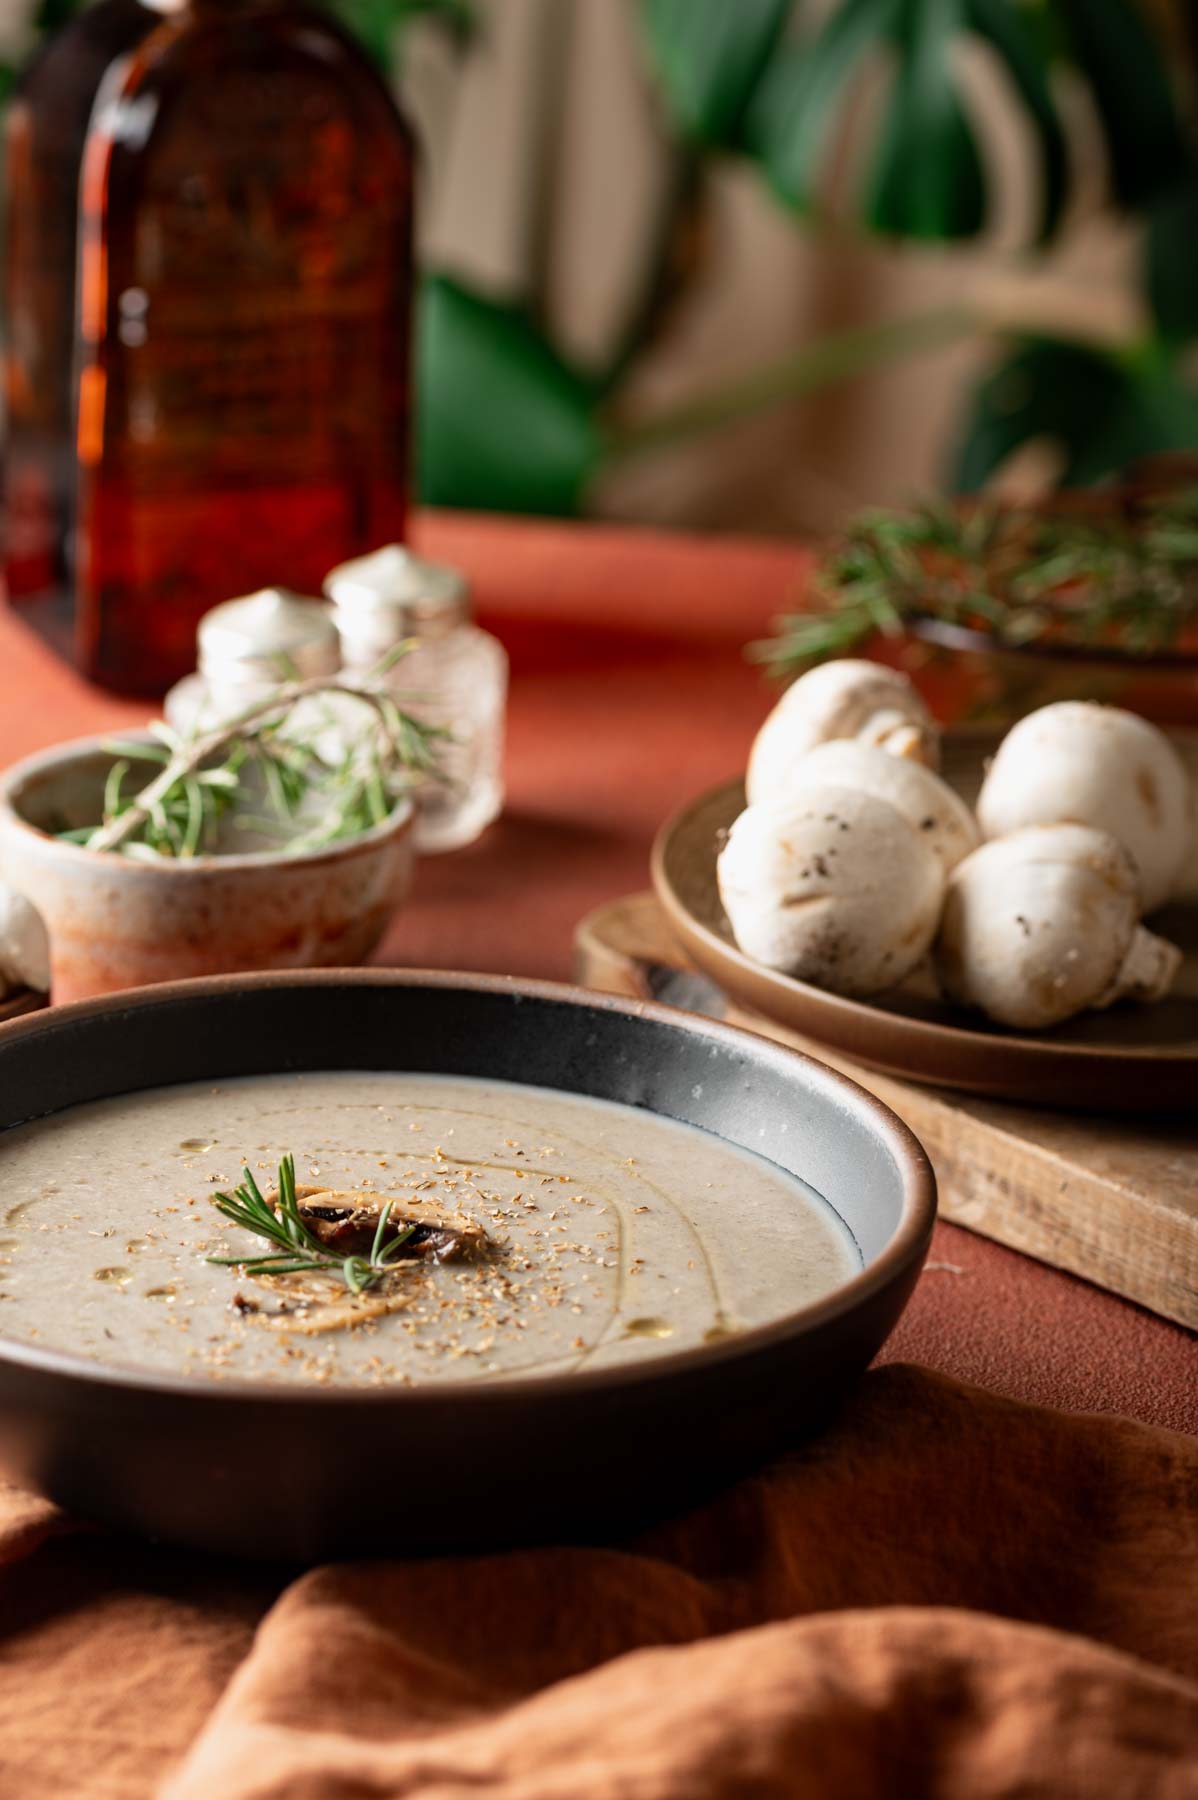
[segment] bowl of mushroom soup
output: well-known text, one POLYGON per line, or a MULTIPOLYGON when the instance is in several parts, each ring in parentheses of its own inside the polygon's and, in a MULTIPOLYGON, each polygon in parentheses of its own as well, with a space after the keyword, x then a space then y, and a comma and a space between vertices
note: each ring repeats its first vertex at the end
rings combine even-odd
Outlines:
POLYGON ((83 1517, 219 1552, 310 1560, 610 1536, 680 1506, 813 1430, 877 1352, 917 1281, 935 1220, 935 1182, 912 1133, 878 1099, 822 1064, 757 1036, 664 1007, 536 982, 437 971, 277 972, 182 982, 56 1008, 0 1028, 0 1186, 25 1202, 10 1225, 0 1337, 0 1467, 83 1517))

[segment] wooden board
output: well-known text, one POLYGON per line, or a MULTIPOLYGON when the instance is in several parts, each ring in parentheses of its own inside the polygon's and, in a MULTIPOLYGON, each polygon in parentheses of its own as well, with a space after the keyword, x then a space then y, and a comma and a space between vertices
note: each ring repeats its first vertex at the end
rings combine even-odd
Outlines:
POLYGON ((1054 1266, 1068 1270, 1192 1329, 1198 1329, 1198 1119, 1166 1123, 1066 1114, 926 1088, 860 1066, 731 1003, 703 976, 678 979, 686 965, 653 895, 641 893, 609 904, 584 918, 575 935, 578 980, 595 988, 691 1006, 797 1047, 846 1072, 889 1104, 920 1137, 937 1171, 942 1216, 1054 1266))

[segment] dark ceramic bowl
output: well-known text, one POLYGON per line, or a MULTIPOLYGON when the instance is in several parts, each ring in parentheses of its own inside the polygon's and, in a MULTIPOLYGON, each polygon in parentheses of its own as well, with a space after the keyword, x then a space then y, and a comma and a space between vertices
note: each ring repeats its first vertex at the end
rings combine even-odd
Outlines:
POLYGON ((908 1129, 877 1100, 824 1065, 758 1037, 657 1006, 502 978, 382 971, 337 971, 196 980, 63 1007, 0 1027, 0 1131, 75 1104, 170 1083, 300 1069, 410 1070, 511 1080, 620 1101, 703 1127, 800 1175, 825 1194, 862 1246, 865 1270, 828 1296, 767 1325, 700 1349, 587 1372, 397 1389, 301 1388, 134 1373, 0 1337, 0 1457, 8 1474, 77 1512, 141 1534, 223 1552, 313 1559, 602 1536, 677 1506, 781 1449, 819 1420, 878 1350, 900 1314, 921 1269, 935 1214, 934 1176, 908 1129))

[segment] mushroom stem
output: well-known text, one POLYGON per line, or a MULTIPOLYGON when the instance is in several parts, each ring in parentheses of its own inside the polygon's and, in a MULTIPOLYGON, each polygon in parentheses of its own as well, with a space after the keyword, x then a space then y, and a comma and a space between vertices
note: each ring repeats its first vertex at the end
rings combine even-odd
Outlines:
POLYGON ((848 657, 821 664, 809 670, 785 692, 759 730, 750 755, 746 784, 749 804, 783 802, 788 796, 794 771, 809 752, 828 741, 852 740, 935 768, 938 761, 938 732, 926 705, 906 675, 880 664, 848 657))
POLYGON ((930 768, 934 767, 936 756, 934 735, 925 728, 888 710, 873 716, 866 731, 859 734, 865 741, 872 743, 893 757, 912 760, 930 768))
POLYGON ((1122 962, 1110 984, 1091 1004, 1096 1008, 1104 1008, 1123 998, 1147 1003, 1158 1000, 1170 989, 1181 963, 1181 952, 1176 946, 1142 926, 1137 926, 1122 962))

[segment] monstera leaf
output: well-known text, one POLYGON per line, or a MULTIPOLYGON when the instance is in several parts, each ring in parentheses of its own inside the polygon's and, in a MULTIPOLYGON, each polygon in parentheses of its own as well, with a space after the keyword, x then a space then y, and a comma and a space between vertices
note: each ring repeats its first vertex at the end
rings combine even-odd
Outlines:
POLYGON ((1062 485, 1083 485, 1113 474, 1138 457, 1198 446, 1198 391, 1188 384, 1172 359, 1154 349, 1137 358, 1120 356, 1058 340, 1038 339, 1026 342, 985 381, 976 395, 956 461, 956 488, 966 492, 978 490, 1015 450, 1032 441, 1049 442, 1063 454, 1062 485))
POLYGON ((969 236, 981 229, 985 216, 985 181, 978 149, 953 84, 950 56, 961 21, 958 0, 930 0, 926 3, 899 5, 891 30, 900 57, 868 181, 865 215, 873 229, 894 235, 930 239, 969 236))
POLYGON ((892 84, 859 208, 863 221, 881 231, 921 238, 958 238, 978 231, 986 212, 985 175, 966 108, 956 88, 955 50, 968 34, 982 40, 1001 66, 1034 137, 1041 173, 1040 238, 1050 238, 1061 216, 1067 177, 1066 141, 1047 75, 1054 63, 1070 61, 1086 81, 1103 127, 1115 196, 1124 206, 1144 207, 1175 185, 1189 158, 1165 52, 1136 0, 835 0, 814 29, 787 31, 793 15, 802 26, 804 9, 786 0, 641 0, 644 34, 666 103, 681 131, 697 144, 747 150, 759 159, 778 194, 799 212, 816 211, 819 177, 855 82, 871 57, 894 67, 892 84))
POLYGON ((749 114, 748 136, 777 193, 798 211, 816 211, 819 177, 848 92, 871 56, 895 63, 895 70, 861 205, 864 221, 880 231, 924 239, 949 239, 972 235, 984 224, 987 198, 984 169, 968 115, 956 88, 955 50, 966 33, 984 39, 1003 67, 1023 107, 1037 145, 1042 177, 1041 236, 1052 235, 1065 197, 1066 142, 1049 87, 1040 43, 1008 0, 841 0, 818 31, 781 47, 764 74, 749 114))
POLYGON ((1198 170, 1186 180, 1162 194, 1150 211, 1145 246, 1147 290, 1159 332, 1169 343, 1182 344, 1198 336, 1198 170))
POLYGON ((800 211, 812 211, 815 205, 815 187, 828 135, 849 82, 866 53, 885 42, 897 12, 898 0, 842 0, 819 32, 806 41, 785 44, 764 75, 747 122, 750 143, 778 194, 800 211))
POLYGON ((762 72, 778 44, 792 10, 793 0, 643 0, 641 15, 643 33, 651 62, 675 124, 691 142, 710 147, 736 147, 741 143, 745 110, 762 72))
POLYGON ((562 515, 577 512, 585 484, 599 459, 601 444, 596 418, 597 396, 594 385, 569 367, 521 310, 488 301, 442 276, 424 282, 418 328, 418 465, 421 496, 431 504, 562 515))
POLYGON ((1006 75, 1021 102, 1034 135, 1040 163, 1041 197, 1039 234, 1042 242, 1050 239, 1057 227, 1066 197, 1068 161, 1065 133, 1052 96, 1047 71, 1052 39, 1051 31, 1036 32, 1034 18, 1027 22, 1010 0, 965 0, 969 27, 999 56, 1006 75))
POLYGON ((1056 0, 1067 29, 1070 54, 1086 78, 1104 128, 1115 196, 1126 206, 1140 206, 1176 181, 1188 155, 1167 68, 1157 43, 1136 0, 1056 0))

